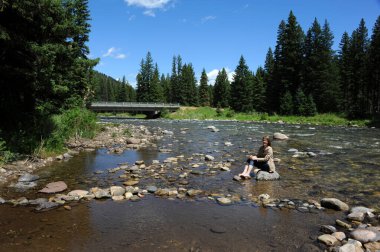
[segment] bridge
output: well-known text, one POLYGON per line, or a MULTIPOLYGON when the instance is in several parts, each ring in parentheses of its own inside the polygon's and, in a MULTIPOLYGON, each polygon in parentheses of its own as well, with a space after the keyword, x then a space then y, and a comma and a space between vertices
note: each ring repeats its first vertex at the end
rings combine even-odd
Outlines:
POLYGON ((93 102, 89 107, 89 109, 95 112, 125 112, 142 113, 146 115, 151 118, 158 117, 162 111, 167 111, 172 112, 177 110, 180 108, 180 104, 162 103, 155 103, 133 102, 93 102))

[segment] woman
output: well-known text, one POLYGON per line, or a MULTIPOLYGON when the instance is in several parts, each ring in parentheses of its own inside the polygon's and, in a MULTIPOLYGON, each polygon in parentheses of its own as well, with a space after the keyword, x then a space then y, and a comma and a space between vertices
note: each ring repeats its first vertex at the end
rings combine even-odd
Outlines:
POLYGON ((275 172, 275 167, 273 155, 273 150, 271 146, 271 142, 269 136, 264 136, 262 139, 262 145, 259 149, 257 156, 250 155, 248 158, 247 163, 243 172, 238 175, 245 178, 251 178, 250 174, 254 166, 258 168, 254 169, 254 174, 256 174, 260 171, 265 171, 271 173, 275 172))

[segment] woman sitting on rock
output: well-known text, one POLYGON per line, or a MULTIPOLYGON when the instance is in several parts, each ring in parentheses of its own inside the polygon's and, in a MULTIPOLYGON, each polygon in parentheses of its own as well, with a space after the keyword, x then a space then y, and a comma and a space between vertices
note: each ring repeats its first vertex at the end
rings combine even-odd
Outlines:
POLYGON ((257 167, 254 171, 255 176, 259 171, 265 171, 271 173, 275 172, 275 167, 273 155, 273 150, 271 146, 271 142, 269 136, 264 136, 262 139, 262 145, 259 149, 257 156, 250 155, 247 160, 247 164, 243 172, 238 175, 245 178, 251 178, 250 174, 254 166, 257 167))

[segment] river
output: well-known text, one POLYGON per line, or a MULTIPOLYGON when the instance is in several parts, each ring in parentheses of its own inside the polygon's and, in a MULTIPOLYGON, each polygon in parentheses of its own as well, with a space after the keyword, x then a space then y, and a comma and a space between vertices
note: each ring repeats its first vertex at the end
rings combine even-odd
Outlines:
MULTIPOLYGON (((242 200, 229 206, 221 206, 206 196, 181 199, 166 199, 148 195, 137 202, 105 200, 71 204, 71 212, 61 208, 42 213, 34 213, 30 207, 11 207, 7 205, 0 206, 1 217, 0 230, 1 251, 42 251, 104 251, 109 250, 124 251, 313 251, 323 248, 316 242, 320 224, 333 224, 336 218, 343 218, 343 213, 328 210, 306 213, 295 210, 260 207, 248 199, 264 193, 269 194, 271 198, 288 199, 295 201, 318 200, 327 197, 335 197, 351 205, 361 205, 380 208, 380 129, 256 123, 252 122, 212 121, 128 120, 104 119, 105 122, 124 123, 147 126, 151 131, 163 129, 174 133, 167 134, 152 147, 138 150, 128 150, 121 154, 109 154, 104 148, 88 153, 84 152, 65 162, 55 163, 38 171, 41 184, 59 180, 65 181, 71 189, 88 189, 95 186, 107 187, 124 183, 119 172, 109 174, 108 169, 115 168, 121 163, 133 164, 137 160, 142 160, 148 165, 157 160, 161 162, 170 157, 183 156, 180 161, 167 171, 165 178, 158 179, 151 176, 142 176, 138 186, 142 188, 152 184, 160 188, 182 187, 200 189, 210 194, 236 196, 242 200), (233 181, 232 177, 241 172, 246 156, 258 150, 263 134, 272 136, 275 131, 288 135, 290 140, 272 142, 275 157, 282 160, 275 165, 282 179, 275 181, 260 181, 250 180, 242 182, 233 181), (231 162, 230 171, 213 171, 202 158, 204 154, 210 155, 220 162, 231 162), (178 174, 188 173, 186 186, 178 184, 178 174), (295 157, 293 148, 301 152, 313 152, 314 156, 295 157), (191 174, 195 163, 200 174, 191 174), (220 131, 212 133, 208 126, 214 126, 220 131)), ((0 188, 2 198, 22 197, 35 198, 36 192, 32 190, 21 194, 9 188, 0 188)))

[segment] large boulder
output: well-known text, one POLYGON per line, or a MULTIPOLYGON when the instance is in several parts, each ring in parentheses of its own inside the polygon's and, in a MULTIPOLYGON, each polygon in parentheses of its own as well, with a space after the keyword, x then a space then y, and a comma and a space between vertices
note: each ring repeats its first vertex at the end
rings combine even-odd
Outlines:
POLYGON ((275 171, 276 172, 271 173, 264 171, 259 171, 256 175, 256 180, 262 181, 275 180, 276 180, 280 179, 280 175, 275 171))
POLYGON ((273 139, 278 140, 287 140, 288 138, 289 137, 284 134, 277 132, 275 134, 274 132, 273 139))

